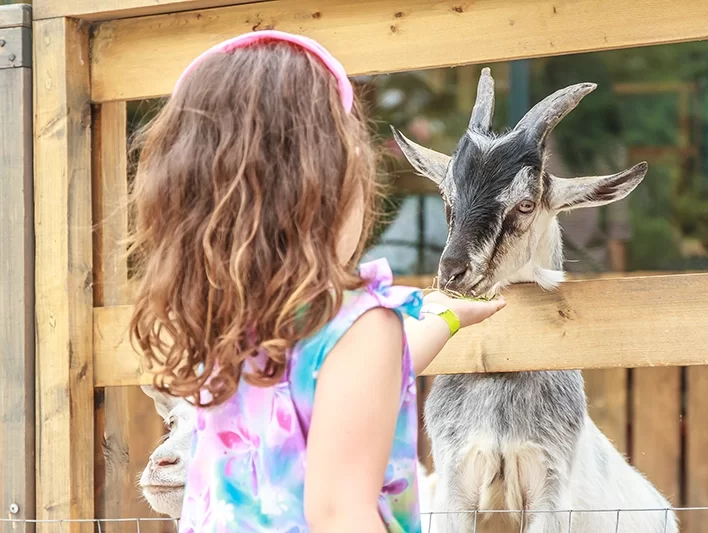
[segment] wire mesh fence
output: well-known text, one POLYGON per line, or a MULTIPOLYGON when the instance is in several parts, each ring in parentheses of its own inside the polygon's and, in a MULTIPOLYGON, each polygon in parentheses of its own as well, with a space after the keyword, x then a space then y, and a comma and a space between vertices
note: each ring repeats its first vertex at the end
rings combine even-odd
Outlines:
MULTIPOLYGON (((538 510, 482 510, 431 512, 421 512, 421 520, 424 533, 439 533, 441 524, 453 524, 450 529, 445 528, 444 531, 453 531, 461 533, 484 533, 493 519, 505 518, 505 522, 500 530, 498 523, 490 530, 508 533, 527 533, 537 517, 555 518, 546 522, 550 531, 566 533, 672 533, 688 531, 686 523, 703 524, 699 529, 691 528, 690 531, 708 531, 705 527, 708 523, 708 506, 704 507, 693 507, 602 509, 538 510), (604 520, 597 520, 601 515, 604 520), (637 529, 640 523, 642 528, 637 529)), ((533 529, 533 531, 546 531, 546 529, 533 529)))
MULTIPOLYGON (((708 506, 704 507, 682 507, 639 509, 543 510, 483 510, 432 512, 420 512, 423 533, 438 533, 441 521, 464 517, 464 529, 459 529, 459 533, 483 533, 494 517, 506 519, 506 527, 502 530, 509 533, 527 533, 536 516, 554 517, 554 524, 559 525, 562 533, 673 533, 677 531, 674 516, 682 525, 680 532, 686 531, 683 522, 688 522, 693 518, 702 524, 708 524, 708 506), (598 521, 593 521, 594 527, 588 530, 588 516, 604 515, 606 519, 600 522, 607 528, 597 528, 598 521), (650 524, 651 530, 643 531, 636 530, 638 514, 648 520, 642 523, 650 524)), ((94 533, 129 533, 176 532, 179 527, 179 520, 171 518, 158 517, 140 518, 59 519, 47 520, 0 518, 1 530, 28 533, 35 531, 50 533, 70 533, 79 523, 89 528, 92 523, 94 533)))
POLYGON ((179 526, 179 520, 173 518, 157 517, 146 517, 144 518, 123 518, 61 519, 47 520, 0 518, 0 531, 7 531, 27 533, 35 531, 50 533, 68 533, 72 532, 72 526, 81 525, 88 527, 92 524, 95 533, 152 533, 158 531, 177 531, 179 526))

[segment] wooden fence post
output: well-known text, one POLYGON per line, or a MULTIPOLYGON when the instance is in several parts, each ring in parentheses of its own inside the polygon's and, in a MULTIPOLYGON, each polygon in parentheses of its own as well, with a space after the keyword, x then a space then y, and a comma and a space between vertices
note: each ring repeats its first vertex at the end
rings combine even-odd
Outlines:
MULTIPOLYGON (((21 5, 0 6, 0 325, 0 459, 0 518, 30 519, 35 517, 34 440, 34 277, 32 135, 32 89, 31 6, 21 5)), ((3 531, 20 530, 20 526, 3 528, 3 531)))
MULTIPOLYGON (((87 24, 75 20, 59 18, 33 22, 34 64, 34 156, 36 339, 36 442, 36 500, 37 518, 47 520, 86 519, 94 516, 94 452, 93 322, 91 163, 91 111, 89 93, 89 38, 87 24)), ((87 521, 63 526, 63 532, 94 532, 94 526, 87 521)), ((60 531, 55 524, 43 524, 39 531, 60 531)))

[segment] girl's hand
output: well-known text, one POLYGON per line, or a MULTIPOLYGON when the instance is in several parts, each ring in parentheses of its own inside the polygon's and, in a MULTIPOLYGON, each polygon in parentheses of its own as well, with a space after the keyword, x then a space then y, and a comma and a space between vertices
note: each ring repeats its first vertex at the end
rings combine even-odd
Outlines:
MULTIPOLYGON (((407 318, 405 322, 405 329, 416 375, 424 371, 438 354, 450 338, 450 328, 443 318, 430 314, 422 314, 422 321, 414 318, 407 318)), ((438 303, 451 310, 459 319, 461 329, 479 323, 488 318, 504 307, 506 303, 503 297, 489 301, 476 301, 450 297, 439 291, 435 291, 424 296, 424 304, 438 303)))
POLYGON ((458 317, 462 328, 479 323, 488 318, 506 306, 505 299, 501 296, 491 301, 467 300, 463 298, 452 298, 439 291, 434 291, 424 296, 424 304, 431 303, 435 303, 440 304, 448 308, 458 317))

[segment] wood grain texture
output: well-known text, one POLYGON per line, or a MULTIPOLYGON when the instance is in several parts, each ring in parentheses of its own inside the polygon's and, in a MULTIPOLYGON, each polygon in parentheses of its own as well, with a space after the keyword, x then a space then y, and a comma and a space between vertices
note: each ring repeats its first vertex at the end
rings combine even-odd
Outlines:
POLYGON ((628 409, 627 380, 628 370, 624 368, 612 368, 614 369, 587 370, 583 372, 588 403, 588 411, 591 418, 599 428, 612 442, 617 449, 623 454, 627 454, 628 418, 628 409))
POLYGON ((83 19, 91 21, 110 20, 129 17, 135 17, 192 10, 198 10, 230 5, 259 2, 264 0, 34 0, 34 19, 38 20, 57 17, 70 17, 83 19))
POLYGON ((32 7, 28 4, 12 4, 10 5, 0 5, 0 29, 19 27, 25 27, 30 28, 32 20, 32 7))
POLYGON ((708 344, 708 314, 704 308, 708 304, 703 291, 708 290, 708 274, 683 275, 575 281, 565 283, 559 291, 545 293, 533 286, 519 286, 509 291, 507 308, 464 334, 454 336, 425 373, 444 373, 557 369, 580 369, 694 365, 708 363, 708 354, 693 348, 708 344))
MULTIPOLYGON (((35 518, 34 410, 34 273, 32 136, 32 73, 30 67, 0 69, 0 190, 0 384, 0 462, 0 508, 6 513, 14 503, 20 508, 17 513, 3 515, 14 518, 35 518)), ((22 22, 21 10, 18 5, 0 8, 0 27, 14 19, 18 25, 22 22)), ((19 31, 31 32, 30 28, 18 27, 19 31)))
MULTIPOLYGON (((673 506, 680 506, 680 485, 681 437, 680 433, 681 411, 681 368, 640 368, 633 370, 632 403, 632 463, 663 493, 673 506)), ((702 345, 696 344, 694 348, 702 345)))
MULTIPOLYGON (((686 440, 686 498, 685 505, 691 507, 708 506, 708 462, 705 457, 708 449, 708 424, 706 424, 706 415, 708 411, 708 366, 686 368, 687 375, 685 436, 686 440)), ((684 529, 685 533, 708 533, 708 511, 683 513, 684 529)))
MULTIPOLYGON (((104 518, 127 518, 152 516, 152 510, 141 497, 136 482, 154 447, 164 432, 163 422, 155 411, 152 400, 137 387, 112 387, 98 395, 95 407, 95 447, 96 477, 95 488, 97 516, 104 518)), ((97 306, 126 304, 131 300, 125 246, 128 226, 127 213, 127 139, 126 106, 124 102, 111 102, 99 106, 94 114, 92 155, 93 159, 93 217, 96 228, 94 235, 94 302, 97 306)), ((106 522, 102 530, 106 533, 121 533, 126 524, 106 522)), ((140 527, 143 532, 159 531, 162 524, 149 522, 140 527)))
POLYGON ((221 40, 255 29, 271 28, 303 34, 315 38, 340 60, 351 75, 415 70, 475 63, 484 63, 702 39, 708 37, 708 3, 703 0, 684 0, 678 3, 659 0, 505 0, 458 1, 454 0, 361 0, 354 2, 350 0, 299 0, 290 2, 275 1, 206 10, 104 22, 97 25, 92 50, 92 97, 95 101, 126 100, 163 96, 170 93, 179 75, 193 58, 221 40))
MULTIPOLYGON (((499 372, 553 369, 585 369, 696 365, 708 364, 708 353, 695 347, 708 345, 708 274, 681 275, 566 282, 557 292, 545 292, 533 285, 518 285, 505 292, 508 304, 504 310, 480 325, 459 331, 423 374, 499 372)), ((132 306, 94 308, 95 386, 115 386, 151 382, 151 376, 141 374, 139 356, 132 351, 127 333, 132 306)))
MULTIPOLYGON (((35 56, 34 148, 35 174, 34 188, 36 245, 35 254, 37 398, 36 413, 36 486, 38 519, 91 518, 94 512, 93 421, 92 297, 91 168, 88 32, 86 27, 70 19, 54 19, 35 23, 33 29, 35 56)), ((74 532, 93 532, 92 524, 74 523, 63 530, 74 532)), ((39 531, 50 531, 54 525, 38 525, 39 531)))

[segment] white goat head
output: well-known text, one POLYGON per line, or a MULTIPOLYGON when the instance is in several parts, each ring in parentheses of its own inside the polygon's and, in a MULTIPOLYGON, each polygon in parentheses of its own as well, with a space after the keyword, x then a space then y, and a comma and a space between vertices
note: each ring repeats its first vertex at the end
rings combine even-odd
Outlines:
POLYGON ((153 399, 156 410, 163 419, 169 431, 168 435, 152 453, 148 463, 142 473, 139 483, 143 495, 151 507, 157 512, 175 518, 180 517, 184 495, 184 488, 187 472, 187 462, 193 431, 196 426, 196 409, 183 399, 170 396, 159 391, 150 386, 141 386, 144 393, 153 399))
POLYGON ((484 68, 479 81, 476 99, 467 130, 451 157, 416 144, 393 128, 394 137, 407 159, 416 170, 437 184, 444 202, 449 231, 438 274, 440 285, 466 294, 481 295, 497 292, 500 287, 510 282, 533 281, 546 288, 552 288, 562 281, 562 250, 556 216, 561 211, 608 204, 626 197, 643 179, 648 166, 645 162, 613 175, 565 179, 550 175, 544 167, 547 138, 554 128, 597 85, 590 83, 577 84, 557 91, 534 106, 512 130, 499 135, 492 133, 494 105, 494 82, 489 68, 484 68))

